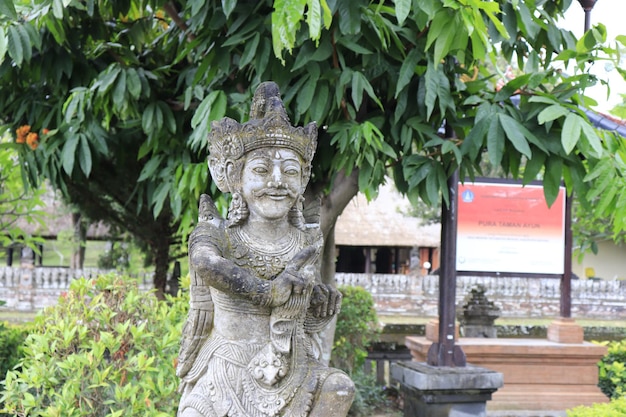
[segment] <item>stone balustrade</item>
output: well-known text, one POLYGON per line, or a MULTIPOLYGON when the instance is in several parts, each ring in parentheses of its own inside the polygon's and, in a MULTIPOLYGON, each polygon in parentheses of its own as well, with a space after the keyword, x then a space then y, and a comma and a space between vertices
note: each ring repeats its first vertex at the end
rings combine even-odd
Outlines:
MULTIPOLYGON (((6 303, 2 308, 12 310, 35 311, 55 304, 61 294, 69 289, 71 281, 82 277, 93 278, 98 275, 112 272, 112 271, 90 268, 78 270, 59 267, 0 267, 0 299, 6 303)), ((152 288, 153 274, 147 274, 137 277, 140 287, 146 289, 152 288)))
MULTIPOLYGON (((457 281, 457 305, 462 305, 464 297, 479 284, 485 287, 487 298, 501 309, 501 317, 558 317, 560 308, 560 279, 550 278, 458 276, 457 281)), ((381 274, 362 274, 336 273, 337 285, 363 286, 373 295, 378 311, 383 314, 394 314, 424 317, 437 317, 439 276, 424 276, 381 274)), ((60 294, 68 289, 71 281, 80 277, 90 278, 109 271, 94 269, 73 270, 66 268, 36 267, 29 269, 10 267, 0 267, 0 300, 7 302, 3 309, 37 310, 54 304, 60 294), (29 282, 24 286, 24 276, 29 276, 29 282)), ((626 318, 626 281, 572 280, 572 317, 577 318, 626 318)), ((139 278, 141 287, 148 289, 152 287, 153 274, 145 274, 139 278)))
MULTIPOLYGON (((501 317, 558 317, 560 310, 560 279, 551 278, 508 277, 457 276, 457 305, 461 306, 466 295, 479 284, 485 288, 487 298, 501 309, 501 317)), ((338 285, 357 285, 366 288, 373 296, 379 312, 422 317, 436 317, 438 309, 439 276, 385 275, 337 273, 336 278, 338 285)), ((626 281, 580 280, 576 279, 571 282, 571 310, 573 318, 626 318, 626 281)))

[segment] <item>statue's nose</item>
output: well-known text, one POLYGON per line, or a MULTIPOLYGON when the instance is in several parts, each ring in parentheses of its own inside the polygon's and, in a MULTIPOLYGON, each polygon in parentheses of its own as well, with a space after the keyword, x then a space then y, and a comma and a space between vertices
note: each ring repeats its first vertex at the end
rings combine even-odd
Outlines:
POLYGON ((280 167, 274 167, 274 168, 272 171, 272 181, 276 184, 282 184, 282 173, 280 167))

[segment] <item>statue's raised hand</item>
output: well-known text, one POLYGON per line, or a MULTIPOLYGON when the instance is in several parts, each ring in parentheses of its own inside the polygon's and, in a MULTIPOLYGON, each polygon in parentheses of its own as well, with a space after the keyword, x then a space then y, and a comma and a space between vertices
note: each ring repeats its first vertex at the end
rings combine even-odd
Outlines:
POLYGON ((330 316, 339 313, 342 299, 342 295, 340 291, 330 285, 318 283, 314 286, 311 299, 309 311, 315 317, 321 318, 330 316))
POLYGON ((315 268, 313 264, 317 256, 316 247, 308 247, 298 252, 294 257, 287 265, 284 270, 271 281, 271 301, 270 306, 274 307, 284 304, 292 294, 300 295, 306 291, 313 285, 315 278, 315 268))

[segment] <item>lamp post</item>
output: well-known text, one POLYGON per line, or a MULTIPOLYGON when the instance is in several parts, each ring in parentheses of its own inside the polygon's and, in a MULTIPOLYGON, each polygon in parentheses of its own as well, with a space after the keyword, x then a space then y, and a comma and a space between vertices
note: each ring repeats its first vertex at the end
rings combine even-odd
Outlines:
POLYGON ((591 12, 597 1, 598 0, 579 0, 579 2, 585 13, 585 17, 584 30, 586 32, 589 30, 590 26, 591 12))

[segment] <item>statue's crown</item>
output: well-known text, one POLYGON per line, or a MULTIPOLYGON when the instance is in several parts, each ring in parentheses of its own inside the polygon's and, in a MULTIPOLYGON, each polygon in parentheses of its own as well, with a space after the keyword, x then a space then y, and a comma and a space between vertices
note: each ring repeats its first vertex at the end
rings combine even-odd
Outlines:
POLYGON ((280 96, 278 86, 273 82, 264 82, 259 85, 254 95, 250 112, 250 120, 242 124, 230 118, 226 117, 211 124, 211 130, 208 136, 209 148, 209 165, 212 176, 220 189, 225 192, 230 192, 225 176, 225 166, 227 161, 235 161, 252 150, 269 147, 278 147, 290 149, 298 153, 303 160, 305 171, 309 171, 317 143, 317 127, 315 121, 303 127, 292 126, 280 96))

